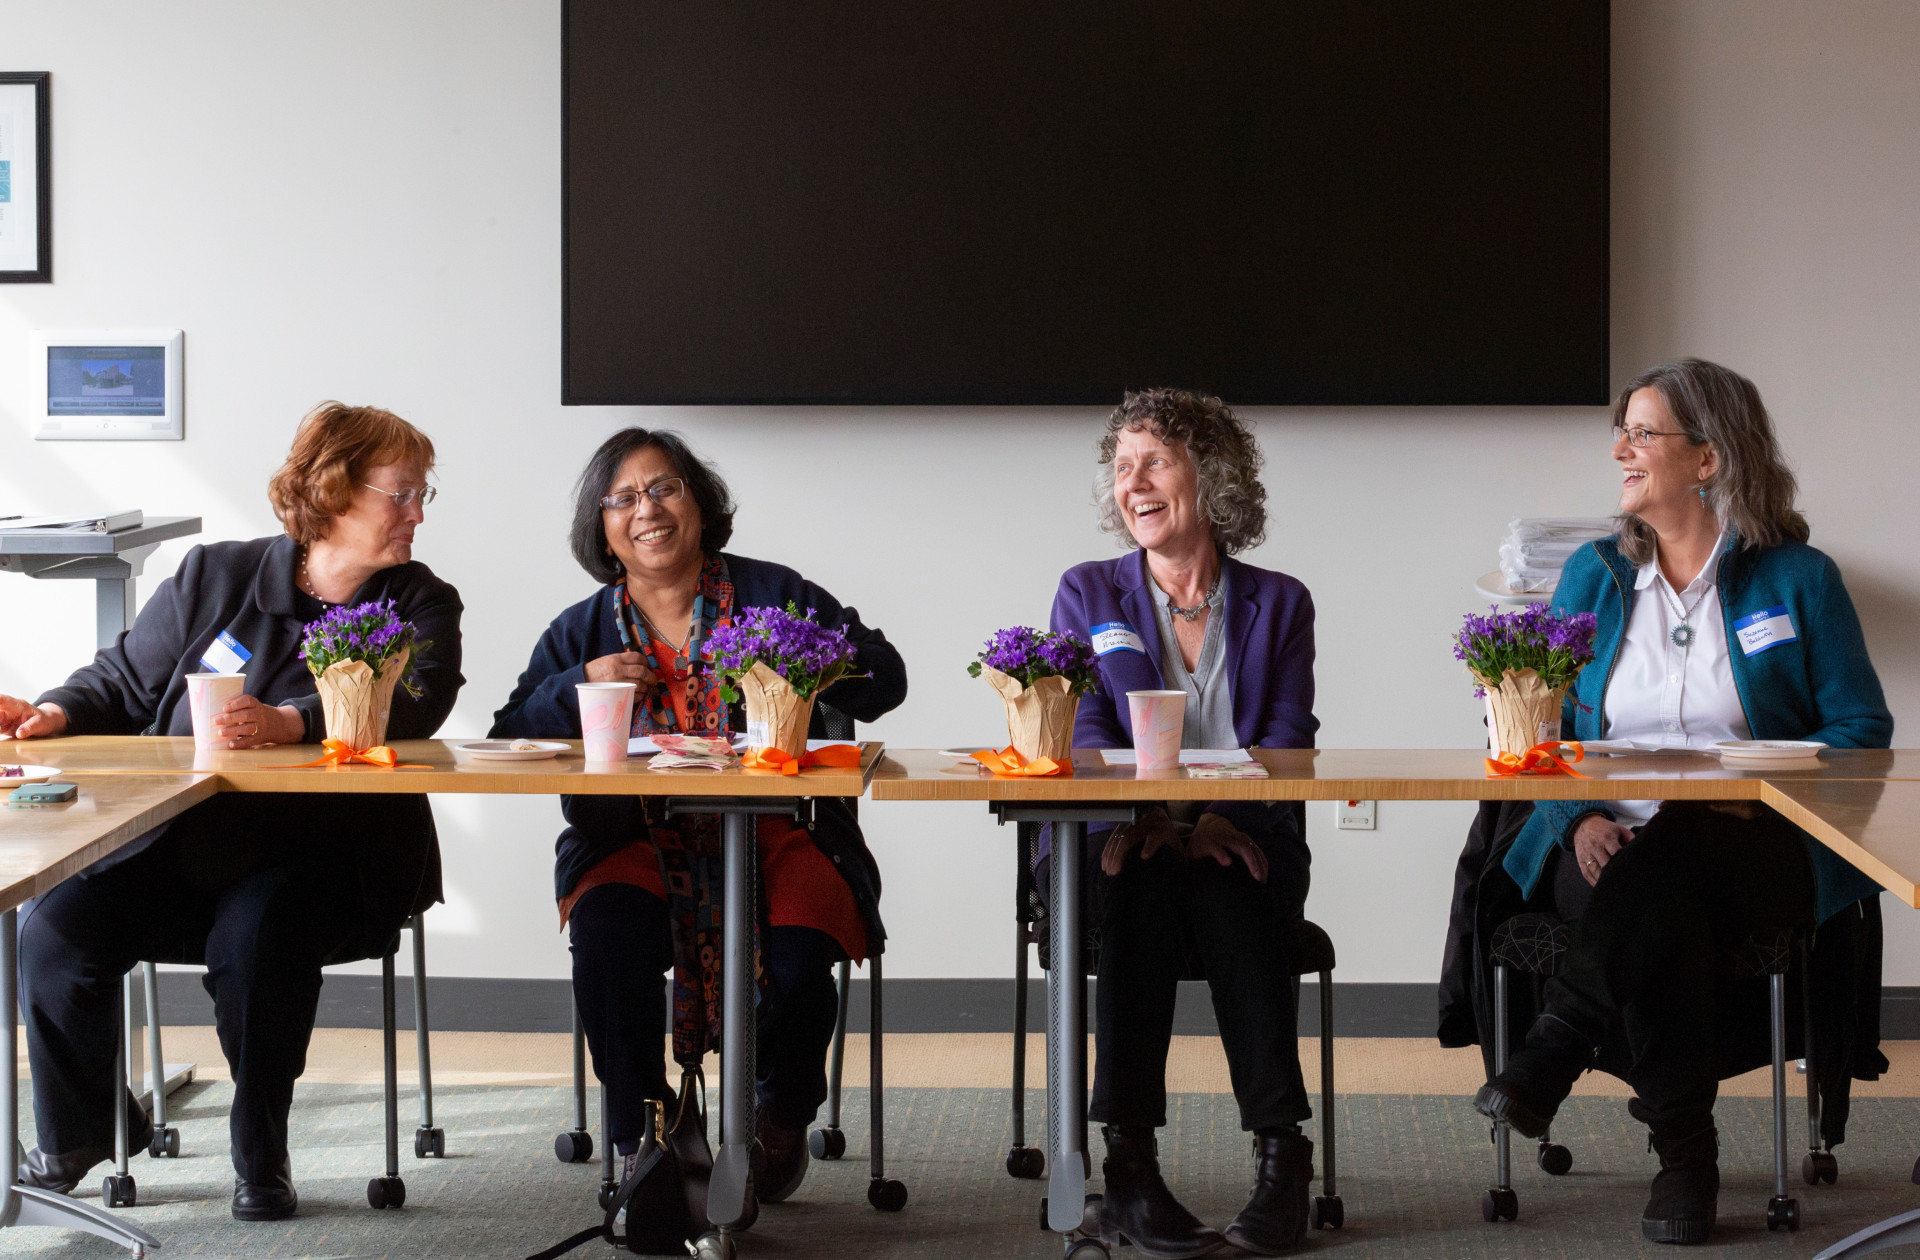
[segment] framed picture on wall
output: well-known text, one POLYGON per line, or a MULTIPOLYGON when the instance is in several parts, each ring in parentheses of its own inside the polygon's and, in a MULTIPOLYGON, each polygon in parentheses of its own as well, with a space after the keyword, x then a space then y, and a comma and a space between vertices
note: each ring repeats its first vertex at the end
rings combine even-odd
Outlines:
POLYGON ((0 72, 0 282, 51 282, 51 278, 50 79, 49 72, 0 72))

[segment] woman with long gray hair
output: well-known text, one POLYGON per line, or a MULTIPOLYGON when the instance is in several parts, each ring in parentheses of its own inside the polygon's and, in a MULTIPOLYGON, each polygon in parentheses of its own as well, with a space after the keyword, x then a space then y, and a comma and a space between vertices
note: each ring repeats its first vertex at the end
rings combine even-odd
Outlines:
MULTIPOLYGON (((1794 506, 1795 486, 1756 386, 1724 367, 1691 358, 1649 369, 1628 383, 1614 403, 1612 456, 1623 476, 1618 535, 1589 545, 1568 560, 1553 599, 1556 608, 1597 615, 1596 654, 1564 702, 1563 736, 1705 749, 1730 740, 1807 740, 1838 747, 1888 747, 1893 725, 1852 604, 1835 562, 1807 544, 1808 524, 1794 506)), ((1877 884, 1772 812, 1741 803, 1633 801, 1539 803, 1507 852, 1503 865, 1528 898, 1545 882, 1559 916, 1575 922, 1572 946, 1521 1049, 1474 1099, 1480 1112, 1539 1137, 1583 1070, 1598 1066, 1633 1085, 1632 1115, 1648 1125, 1661 1166, 1642 1216, 1642 1233, 1653 1242, 1705 1242, 1716 1218, 1718 1146, 1712 1111, 1719 1078, 1766 1062, 1767 1046, 1741 1030, 1766 1028, 1762 987, 1728 987, 1717 961, 1756 931, 1810 929, 1878 892, 1877 884)))
MULTIPOLYGON (((1274 1255, 1296 1246, 1307 1229, 1313 1145, 1299 1127, 1311 1115, 1297 1052, 1293 953, 1310 877, 1302 810, 1296 802, 1171 802, 1108 834, 1100 860, 1104 906, 1096 1013, 1098 1055, 1089 1116, 1102 1123, 1106 1144, 1101 1233, 1110 1242, 1128 1239, 1147 1257, 1194 1257, 1231 1244, 1254 1254, 1274 1255), (1155 1130, 1166 1124, 1165 1075, 1177 988, 1191 953, 1205 966, 1244 1129, 1254 1132, 1255 1183, 1251 1199, 1223 1232, 1204 1225, 1176 1200, 1157 1167, 1155 1130)), ((1260 451, 1247 424, 1216 398, 1175 389, 1130 393, 1108 419, 1099 447, 1098 503, 1103 525, 1131 549, 1121 558, 1080 564, 1062 576, 1051 626, 1089 639, 1097 653, 1099 691, 1081 700, 1075 729, 1075 747, 1132 748, 1129 690, 1182 689, 1186 694, 1182 748, 1312 747, 1314 741, 1313 605, 1300 581, 1233 558, 1263 541, 1266 515, 1260 451)))

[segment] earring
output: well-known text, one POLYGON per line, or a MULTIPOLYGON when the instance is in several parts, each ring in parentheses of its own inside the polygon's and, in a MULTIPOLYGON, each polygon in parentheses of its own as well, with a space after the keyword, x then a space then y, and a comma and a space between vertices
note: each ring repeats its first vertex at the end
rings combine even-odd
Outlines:
POLYGON ((1708 492, 1705 485, 1701 484, 1698 490, 1699 496, 1704 505, 1708 499, 1708 492))

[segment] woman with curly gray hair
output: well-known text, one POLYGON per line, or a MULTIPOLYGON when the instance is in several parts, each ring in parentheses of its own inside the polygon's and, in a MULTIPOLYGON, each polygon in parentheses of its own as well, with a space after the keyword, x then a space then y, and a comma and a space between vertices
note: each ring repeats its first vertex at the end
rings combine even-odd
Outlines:
MULTIPOLYGON (((1276 1255, 1297 1245, 1307 1228, 1313 1145, 1298 1127, 1311 1113, 1298 1060, 1291 956, 1308 889, 1310 860, 1298 803, 1172 802, 1109 834, 1100 858, 1104 904, 1096 1011, 1097 1062, 1090 1116, 1102 1123, 1107 1147, 1101 1232, 1110 1243, 1126 1237, 1147 1257, 1195 1257, 1231 1244, 1252 1254, 1276 1255), (1222 1233, 1203 1224, 1176 1200, 1156 1164, 1155 1130, 1165 1124, 1165 1073, 1177 988, 1190 954, 1199 956, 1210 987, 1244 1128, 1256 1134, 1253 1198, 1222 1233)), ((1130 548, 1127 556, 1077 565, 1063 576, 1052 611, 1052 629, 1083 635, 1097 651, 1100 687, 1078 707, 1075 747, 1133 747, 1128 691, 1178 689, 1187 695, 1182 745, 1192 749, 1313 746, 1313 607, 1306 588, 1294 578, 1232 558, 1263 539, 1266 515, 1260 451, 1247 424, 1216 397, 1165 389, 1130 393, 1108 419, 1099 447, 1098 503, 1102 524, 1130 548)))

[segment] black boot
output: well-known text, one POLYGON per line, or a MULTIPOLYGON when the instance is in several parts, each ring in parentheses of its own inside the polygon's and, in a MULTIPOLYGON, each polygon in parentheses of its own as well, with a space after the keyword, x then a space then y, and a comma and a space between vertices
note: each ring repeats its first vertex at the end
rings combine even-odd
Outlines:
POLYGON ((1225 1229, 1226 1240, 1241 1250, 1258 1255, 1279 1255, 1298 1246, 1308 1228, 1309 1184, 1313 1175, 1313 1143, 1290 1125, 1290 1131, 1265 1131, 1255 1137, 1253 1145, 1256 1181, 1250 1201, 1225 1229))
POLYGON ((1691 1245, 1707 1242, 1716 1219, 1719 1178, 1717 1163, 1717 1133, 1710 1114, 1694 1113, 1686 1117, 1661 1121, 1652 1128, 1652 1144, 1662 1166, 1652 1181, 1649 1201, 1643 1211, 1642 1232, 1652 1242, 1691 1245))
MULTIPOLYGON (((60 1194, 70 1194, 96 1165, 115 1158, 114 1144, 110 1141, 102 1146, 81 1148, 57 1155, 48 1155, 37 1147, 27 1153, 19 1168, 17 1180, 21 1184, 60 1194)), ((154 1130, 150 1116, 129 1093, 128 1106, 130 1157, 145 1151, 151 1142, 154 1130)))
POLYGON ((1154 1260, 1185 1260, 1210 1254, 1225 1244, 1221 1234, 1203 1224, 1176 1200, 1160 1175, 1153 1129, 1106 1126, 1102 1130, 1108 1149, 1102 1168, 1106 1187, 1100 1210, 1100 1237, 1112 1247, 1131 1243, 1142 1256, 1154 1260))
POLYGON ((1474 1106, 1481 1114, 1503 1122, 1526 1137, 1538 1138, 1547 1132, 1559 1105, 1563 1102, 1582 1073, 1593 1065, 1597 1047, 1560 1019, 1543 1013, 1530 1028, 1523 1046, 1510 1056, 1506 1069, 1491 1079, 1475 1096, 1474 1106))
POLYGON ((230 1212, 235 1220, 254 1222, 278 1221, 293 1216, 297 1209, 298 1199, 291 1179, 290 1160, 283 1158, 279 1168, 265 1181, 236 1180, 230 1212))

